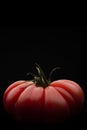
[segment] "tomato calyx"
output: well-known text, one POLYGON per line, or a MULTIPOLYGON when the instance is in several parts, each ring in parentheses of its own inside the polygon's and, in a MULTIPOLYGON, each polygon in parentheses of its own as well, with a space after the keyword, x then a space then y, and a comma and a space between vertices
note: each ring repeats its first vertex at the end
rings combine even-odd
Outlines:
POLYGON ((36 63, 36 67, 38 74, 38 75, 32 73, 28 73, 28 75, 31 75, 35 78, 32 80, 36 86, 40 86, 45 87, 49 85, 50 83, 47 79, 43 71, 40 66, 36 63))
POLYGON ((41 86, 45 88, 45 87, 49 86, 51 82, 51 78, 52 74, 56 69, 60 69, 61 68, 57 67, 51 70, 50 75, 49 73, 49 78, 47 79, 43 71, 40 66, 36 63, 36 67, 38 74, 38 75, 32 73, 28 73, 28 75, 32 75, 34 78, 32 81, 34 82, 36 86, 41 86))

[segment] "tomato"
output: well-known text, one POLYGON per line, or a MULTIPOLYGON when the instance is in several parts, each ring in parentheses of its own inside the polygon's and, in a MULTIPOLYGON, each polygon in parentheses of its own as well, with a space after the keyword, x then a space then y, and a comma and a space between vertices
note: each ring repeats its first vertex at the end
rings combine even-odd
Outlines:
POLYGON ((41 66, 37 66, 37 68, 39 76, 35 75, 34 76, 34 80, 28 81, 24 80, 20 80, 13 83, 5 90, 3 97, 3 101, 5 110, 8 112, 18 120, 26 121, 41 122, 60 122, 64 121, 72 115, 79 112, 81 109, 83 105, 84 101, 84 93, 81 87, 75 82, 70 80, 64 79, 62 79, 51 82, 47 80, 43 72, 40 67, 41 66))

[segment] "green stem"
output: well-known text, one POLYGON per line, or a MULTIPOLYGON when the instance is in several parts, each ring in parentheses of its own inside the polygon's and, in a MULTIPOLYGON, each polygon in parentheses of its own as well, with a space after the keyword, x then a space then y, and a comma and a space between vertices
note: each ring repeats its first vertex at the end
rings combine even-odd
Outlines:
POLYGON ((43 71, 40 66, 36 63, 36 68, 38 72, 38 75, 31 73, 27 73, 27 75, 31 75, 35 78, 32 80, 34 82, 36 86, 41 86, 45 88, 45 87, 49 86, 49 85, 51 82, 51 77, 53 73, 56 69, 60 69, 61 68, 57 67, 53 69, 52 70, 50 73, 48 81, 43 71))
MULTIPOLYGON (((41 86, 45 87, 49 85, 49 83, 43 71, 40 66, 36 63, 36 68, 38 72, 38 76, 40 76, 38 78, 39 82, 37 82, 37 85, 43 85, 41 86)), ((36 78, 37 78, 37 77, 36 76, 36 78)))

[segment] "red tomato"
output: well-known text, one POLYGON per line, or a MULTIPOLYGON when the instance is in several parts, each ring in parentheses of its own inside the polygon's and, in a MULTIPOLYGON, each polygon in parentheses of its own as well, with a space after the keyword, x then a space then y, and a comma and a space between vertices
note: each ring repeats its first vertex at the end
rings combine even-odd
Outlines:
POLYGON ((37 122, 39 121, 44 122, 61 122, 65 120, 73 114, 79 112, 79 109, 80 111, 82 107, 84 102, 84 93, 82 89, 78 84, 73 81, 64 79, 54 81, 50 83, 50 81, 47 85, 47 80, 46 80, 42 71, 43 70, 41 70, 37 68, 40 77, 35 76, 35 79, 32 81, 25 81, 23 80, 17 81, 12 84, 8 87, 4 93, 3 98, 4 106, 6 110, 7 111, 13 115, 16 119, 21 120, 25 120, 37 122))

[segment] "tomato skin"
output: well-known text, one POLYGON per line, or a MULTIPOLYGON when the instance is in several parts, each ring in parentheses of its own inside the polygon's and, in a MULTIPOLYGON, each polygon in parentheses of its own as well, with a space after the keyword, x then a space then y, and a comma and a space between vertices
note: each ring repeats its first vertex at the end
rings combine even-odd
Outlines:
POLYGON ((4 93, 3 98, 3 102, 5 110, 8 112, 18 120, 26 121, 26 120, 30 121, 39 122, 39 121, 44 122, 61 122, 65 120, 69 117, 74 113, 77 113, 82 108, 84 101, 84 93, 82 89, 78 84, 73 81, 64 79, 60 79, 62 80, 58 80, 54 81, 48 86, 44 88, 41 86, 37 86, 31 81, 25 81, 23 80, 17 81, 12 84, 8 87, 4 93))

